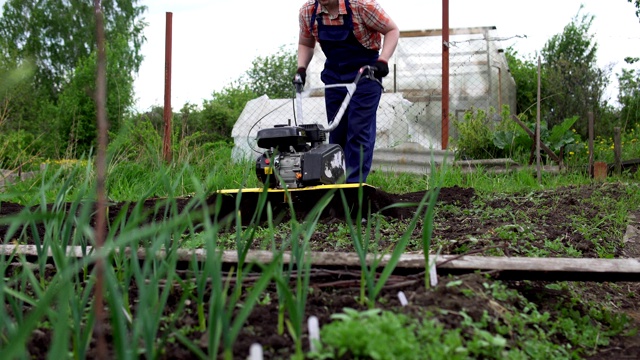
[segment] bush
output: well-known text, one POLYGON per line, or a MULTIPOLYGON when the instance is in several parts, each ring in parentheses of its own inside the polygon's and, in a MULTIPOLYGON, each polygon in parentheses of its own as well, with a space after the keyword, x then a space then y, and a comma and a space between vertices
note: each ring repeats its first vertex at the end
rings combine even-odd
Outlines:
POLYGON ((0 143, 2 144, 0 150, 0 167, 6 169, 13 169, 32 163, 37 163, 36 166, 39 166, 39 157, 38 150, 42 144, 32 134, 22 130, 17 130, 19 131, 10 132, 6 134, 0 134, 0 143))
POLYGON ((473 109, 464 113, 462 121, 454 117, 453 124, 458 136, 451 141, 456 150, 456 158, 461 159, 478 159, 497 158, 510 156, 513 151, 512 148, 496 145, 495 137, 496 132, 505 131, 515 132, 519 130, 525 132, 516 124, 510 120, 510 111, 509 106, 504 106, 500 115, 496 111, 493 107, 489 108, 488 112, 483 109, 473 109))

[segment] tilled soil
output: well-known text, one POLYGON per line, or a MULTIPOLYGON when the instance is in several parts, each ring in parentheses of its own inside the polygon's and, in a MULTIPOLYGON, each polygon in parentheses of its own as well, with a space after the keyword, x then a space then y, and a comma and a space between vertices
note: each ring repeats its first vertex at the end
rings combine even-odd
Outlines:
MULTIPOLYGON (((536 229, 534 238, 528 240, 529 246, 544 248, 546 239, 561 239, 565 245, 570 245, 585 257, 599 257, 597 245, 572 226, 572 217, 578 214, 594 219, 603 234, 612 234, 608 227, 616 226, 597 205, 610 199, 620 200, 626 195, 625 184, 592 184, 514 195, 497 196, 487 201, 478 201, 474 189, 457 187, 443 188, 439 191, 433 238, 441 239, 441 254, 481 254, 498 249, 508 256, 521 256, 525 251, 519 245, 503 240, 495 231, 509 224, 509 213, 527 214, 528 222, 516 225, 536 229), (495 213, 495 209, 506 209, 505 216, 485 216, 495 213), (599 200, 593 201, 594 193, 599 200)), ((445 314, 465 312, 475 319, 479 319, 485 311, 499 319, 504 308, 515 304, 499 304, 474 297, 459 287, 447 286, 450 281, 462 280, 467 288, 478 294, 493 280, 485 274, 467 274, 444 279, 434 288, 425 289, 423 278, 413 275, 394 275, 381 295, 376 307, 420 317, 428 311, 448 328, 456 328, 462 320, 445 314), (396 294, 402 290, 409 300, 409 306, 401 307, 396 294)), ((331 322, 330 315, 341 312, 344 308, 366 309, 358 300, 360 276, 349 269, 334 269, 328 272, 318 268, 312 275, 309 296, 305 311, 307 315, 316 315, 322 325, 331 322)), ((282 335, 277 333, 277 294, 271 286, 264 297, 273 301, 266 301, 253 310, 234 348, 235 358, 246 359, 250 344, 261 343, 268 359, 289 358, 293 351, 293 341, 286 331, 282 335)), ((595 304, 614 304, 618 311, 631 319, 632 327, 640 325, 640 306, 637 298, 640 294, 640 283, 586 283, 571 283, 584 298, 595 304)), ((548 281, 507 281, 506 285, 537 305, 540 312, 557 313, 561 304, 585 316, 590 310, 579 304, 573 304, 572 295, 562 290, 552 290, 553 278, 548 281)), ((378 190, 366 194, 370 201, 368 211, 380 213, 390 221, 408 221, 415 212, 415 207, 387 208, 394 203, 420 203, 427 193, 391 194, 378 190)), ((583 350, 583 357, 594 359, 640 359, 640 335, 620 336, 612 338, 608 345, 583 350)), ((624 243, 620 239, 602 238, 603 243, 618 243, 611 256, 621 258, 640 258, 640 238, 635 237, 624 243)), ((341 201, 327 207, 320 221, 328 233, 344 225, 345 211, 341 201)), ((32 358, 44 358, 52 335, 45 329, 40 329, 33 334, 29 347, 32 358)), ((150 199, 143 203, 143 208, 154 209, 148 217, 148 221, 161 220, 175 211, 162 205, 162 199, 150 199)), ((189 359, 195 357, 178 342, 166 342, 163 359, 189 359)), ((195 304, 189 304, 178 321, 177 327, 193 327, 197 322, 195 304)), ((313 251, 336 251, 335 244, 329 244, 325 241, 327 234, 318 234, 311 239, 313 251)), ((17 204, 2 202, 0 206, 0 216, 5 217, 29 210, 17 204)), ((114 219, 122 211, 132 212, 133 203, 110 203, 109 218, 114 219)), ((7 238, 8 225, 0 225, 0 237, 7 243, 23 231, 29 234, 34 228, 21 229, 7 238)), ((207 334, 194 330, 189 336, 205 350, 207 334)), ((257 199, 247 196, 240 206, 248 214, 256 208, 250 204, 257 199)), ((178 306, 179 293, 170 299, 165 314, 171 314, 178 306)), ((178 199, 176 208, 179 212, 189 205, 189 199, 178 199)), ((296 212, 296 218, 303 219, 311 209, 307 207, 296 212)), ((137 291, 133 285, 130 293, 133 300, 137 291)), ((44 235, 44 229, 37 224, 36 231, 44 235)), ((319 199, 305 199, 311 205, 319 199)), ((631 214, 640 220, 640 207, 637 213, 631 214)), ((288 215, 283 215, 279 220, 288 221, 288 215)), ((555 338, 556 342, 561 343, 567 339, 555 338)), ((207 201, 215 205, 215 196, 207 201)), ((554 253, 550 249, 550 256, 563 256, 554 253)), ((622 234, 627 229, 619 229, 622 234)))

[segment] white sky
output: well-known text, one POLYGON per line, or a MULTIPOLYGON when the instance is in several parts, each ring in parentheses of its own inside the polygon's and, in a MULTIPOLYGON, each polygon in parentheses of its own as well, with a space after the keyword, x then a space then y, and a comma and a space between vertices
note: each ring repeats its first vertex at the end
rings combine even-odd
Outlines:
MULTIPOLYGON (((298 30, 297 13, 304 0, 280 0, 276 1, 254 0, 142 0, 148 8, 146 20, 149 24, 146 31, 147 43, 142 47, 145 58, 135 84, 138 110, 146 110, 152 105, 162 105, 164 96, 164 48, 167 12, 173 12, 172 107, 177 110, 186 102, 201 105, 203 99, 210 99, 213 92, 221 89, 249 69, 254 58, 274 53, 283 45, 292 46, 296 43, 298 30)), ((511 44, 522 55, 534 55, 552 35, 561 33, 563 29, 579 11, 580 5, 584 4, 583 12, 596 15, 591 30, 598 44, 599 67, 615 62, 614 73, 619 72, 625 56, 640 57, 640 24, 633 5, 624 0, 540 0, 536 1, 512 0, 450 0, 450 27, 497 26, 497 35, 503 38, 523 36, 503 43, 505 48, 511 44)), ((442 0, 378 0, 402 30, 434 29, 442 27, 442 0)), ((618 82, 613 75, 612 83, 618 82)))
MULTIPOLYGON (((172 107, 177 110, 187 102, 200 105, 204 99, 210 99, 213 92, 221 89, 249 69, 254 57, 272 55, 282 46, 295 46, 298 32, 298 10, 305 0, 140 0, 148 9, 144 17, 148 25, 145 32, 147 40, 142 49, 145 58, 135 83, 138 110, 147 110, 153 105, 162 105, 164 96, 164 81, 166 12, 173 12, 172 95, 172 107)), ((578 12, 583 3, 585 12, 596 16, 591 29, 599 46, 598 55, 600 68, 611 63, 617 64, 613 72, 618 74, 626 56, 640 57, 640 22, 635 15, 635 7, 626 0, 450 0, 450 27, 497 26, 497 35, 503 38, 526 36, 503 42, 504 47, 511 45, 522 55, 534 55, 553 34, 559 34, 578 12)), ((403 30, 434 29, 442 27, 442 0, 377 0, 403 30)), ((612 75, 611 82, 616 83, 616 78, 612 75)))

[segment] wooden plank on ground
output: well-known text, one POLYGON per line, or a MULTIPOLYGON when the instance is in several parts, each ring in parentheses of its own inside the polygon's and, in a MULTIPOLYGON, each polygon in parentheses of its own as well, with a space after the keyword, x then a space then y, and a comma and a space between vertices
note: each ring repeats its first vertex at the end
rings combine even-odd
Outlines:
MULTIPOLYGON (((481 256, 429 255, 429 264, 436 262, 437 274, 459 274, 479 271, 484 272, 492 272, 497 277, 503 279, 527 279, 557 281, 565 280, 588 281, 640 281, 640 259, 625 258, 611 259, 581 258, 541 258, 519 257, 491 257, 481 256)), ((313 267, 330 267, 359 268, 361 263, 356 253, 330 252, 312 252, 311 257, 313 267)), ((401 256, 397 265, 398 271, 409 272, 425 271, 425 263, 423 254, 409 253, 401 256)), ((36 245, 0 245, 0 255, 21 254, 28 257, 38 257, 39 253, 36 245)), ((198 261, 204 261, 207 256, 206 251, 201 249, 192 250, 186 249, 178 249, 178 257, 180 261, 191 261, 194 257, 198 261)), ((267 263, 273 260, 273 254, 269 251, 249 251, 246 262, 267 263)), ((234 264, 238 262, 237 251, 223 251, 222 255, 223 263, 234 264)), ((67 248, 68 257, 85 257, 81 247, 71 246, 67 248)), ((390 261, 390 254, 375 259, 372 255, 368 257, 368 264, 377 259, 381 268, 390 261)), ((148 256, 146 249, 138 249, 137 255, 141 260, 148 256)), ((287 252, 282 256, 285 263, 291 262, 291 254, 287 252)), ((85 247, 86 254, 93 254, 93 248, 85 247)), ((155 255, 161 258, 165 256, 165 252, 160 252, 155 255)), ((130 249, 126 249, 125 254, 130 253, 130 249)), ((50 249, 47 256, 51 256, 50 249)))

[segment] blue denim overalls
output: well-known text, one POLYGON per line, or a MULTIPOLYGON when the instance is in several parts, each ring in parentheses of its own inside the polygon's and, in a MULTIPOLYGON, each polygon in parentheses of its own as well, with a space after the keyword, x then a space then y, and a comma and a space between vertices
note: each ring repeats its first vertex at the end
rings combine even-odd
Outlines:
MULTIPOLYGON (((376 114, 382 91, 381 84, 366 78, 359 82, 346 111, 338 127, 330 133, 329 142, 340 145, 344 149, 347 171, 347 183, 365 182, 371 167, 375 143, 376 127, 376 114), (362 180, 359 171, 361 162, 362 180)), ((366 65, 374 65, 378 58, 378 52, 364 47, 355 37, 350 4, 349 0, 345 0, 347 14, 344 18, 343 25, 338 26, 324 25, 321 17, 316 17, 318 2, 316 0, 311 21, 311 30, 317 18, 318 26, 318 41, 327 59, 320 78, 326 85, 353 82, 359 69, 366 65)), ((346 95, 346 87, 325 89, 326 110, 329 121, 333 120, 346 95)))

